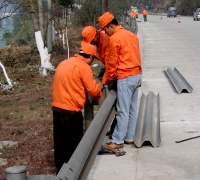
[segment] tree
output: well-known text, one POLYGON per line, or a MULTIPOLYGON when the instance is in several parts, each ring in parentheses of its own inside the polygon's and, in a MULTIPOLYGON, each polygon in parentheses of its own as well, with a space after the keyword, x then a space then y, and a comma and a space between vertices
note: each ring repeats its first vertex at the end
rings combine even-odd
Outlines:
POLYGON ((6 71, 4 66, 1 62, 0 60, 0 66, 2 69, 7 82, 7 84, 0 83, 0 90, 4 90, 2 91, 7 90, 8 90, 12 88, 13 86, 10 79, 9 78, 6 71))
POLYGON ((0 24, 2 20, 11 16, 15 14, 15 12, 19 9, 22 2, 18 2, 14 0, 0 0, 0 24))
MULTIPOLYGON (((7 18, 13 15, 14 15, 14 13, 18 10, 20 6, 20 2, 17 3, 17 1, 5 0, 1 0, 0 3, 0 29, 2 28, 1 24, 2 20, 7 18)), ((0 60, 0 65, 2 69, 7 82, 7 85, 5 85, 1 83, 0 84, 0 88, 4 90, 7 90, 12 88, 13 86, 10 79, 9 78, 6 71, 4 66, 1 62, 0 60)))
POLYGON ((108 1, 108 5, 107 2, 107 0, 88 0, 81 3, 81 7, 80 9, 78 8, 74 10, 74 23, 77 23, 84 26, 87 25, 91 25, 95 27, 99 26, 98 25, 98 18, 103 12, 108 11, 112 12, 118 20, 127 8, 127 1, 111 0, 108 1), (101 7, 103 8, 98 8, 101 7))
POLYGON ((72 5, 73 3, 74 5, 74 0, 59 0, 59 4, 65 7, 68 7, 72 5))
POLYGON ((54 66, 50 63, 50 60, 51 54, 48 53, 48 49, 47 48, 44 44, 44 42, 42 38, 42 34, 39 27, 39 20, 38 13, 34 12, 32 12, 32 16, 34 28, 36 44, 40 55, 41 60, 41 64, 40 71, 41 75, 45 76, 49 75, 47 74, 47 70, 53 71, 55 70, 54 66))
POLYGON ((4 30, 4 32, 3 36, 6 41, 6 44, 9 45, 13 44, 18 46, 27 45, 34 45, 35 43, 35 42, 32 19, 31 18, 30 14, 23 12, 23 15, 16 15, 12 17, 13 27, 13 28, 12 32, 8 30, 4 30))
POLYGON ((108 9, 108 0, 100 0, 101 7, 100 5, 101 9, 101 14, 105 13, 108 9))
POLYGON ((68 11, 70 9, 71 9, 75 1, 76 0, 61 0, 57 1, 60 2, 58 3, 64 7, 64 11, 63 15, 64 13, 64 18, 66 19, 65 24, 65 28, 64 30, 60 30, 61 35, 63 40, 63 48, 66 49, 67 49, 68 55, 68 59, 69 57, 69 48, 68 39, 68 35, 67 31, 68 31, 67 27, 68 11))

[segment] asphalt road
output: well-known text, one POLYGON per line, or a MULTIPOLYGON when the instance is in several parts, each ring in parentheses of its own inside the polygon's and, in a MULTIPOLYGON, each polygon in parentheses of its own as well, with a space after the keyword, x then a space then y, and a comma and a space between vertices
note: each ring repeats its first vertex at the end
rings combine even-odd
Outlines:
POLYGON ((142 21, 138 23, 138 35, 140 42, 140 46, 143 65, 143 77, 142 86, 140 90, 140 97, 142 93, 146 94, 150 91, 160 95, 160 115, 161 137, 161 142, 158 148, 153 148, 150 144, 137 148, 133 145, 125 145, 126 155, 119 157, 112 155, 98 155, 91 170, 87 180, 176 180, 200 180, 200 138, 195 139, 176 144, 175 141, 200 135, 200 85, 199 81, 200 77, 200 22, 194 21, 192 17, 185 17, 169 18, 165 16, 155 15, 148 15, 147 22, 143 22, 141 13, 138 19, 142 21), (184 93, 178 94, 162 68, 176 67, 182 75, 193 88, 192 93, 184 93), (180 18, 180 23, 177 22, 180 18))

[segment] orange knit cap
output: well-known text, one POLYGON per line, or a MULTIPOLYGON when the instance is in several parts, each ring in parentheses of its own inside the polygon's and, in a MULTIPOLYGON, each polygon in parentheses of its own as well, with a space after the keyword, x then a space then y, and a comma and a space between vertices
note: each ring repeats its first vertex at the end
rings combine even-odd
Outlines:
POLYGON ((83 42, 88 43, 90 43, 94 38, 96 34, 96 29, 92 26, 86 26, 83 30, 82 32, 83 42))
POLYGON ((101 15, 98 19, 98 21, 101 29, 102 29, 114 19, 114 15, 109 12, 104 13, 102 16, 101 15))
POLYGON ((88 43, 82 43, 81 46, 80 53, 88 54, 89 55, 93 55, 96 59, 100 60, 99 59, 96 55, 96 47, 88 43))

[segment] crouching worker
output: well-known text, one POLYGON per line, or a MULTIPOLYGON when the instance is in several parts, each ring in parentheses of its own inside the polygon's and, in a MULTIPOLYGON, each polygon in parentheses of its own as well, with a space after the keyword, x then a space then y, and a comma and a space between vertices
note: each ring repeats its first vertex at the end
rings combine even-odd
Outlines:
POLYGON ((102 94, 101 90, 103 87, 100 81, 98 84, 93 77, 93 73, 90 66, 96 57, 96 48, 93 46, 87 43, 83 44, 79 53, 68 59, 61 62, 58 66, 56 70, 52 86, 52 104, 51 102, 53 113, 53 127, 54 149, 54 159, 56 168, 58 173, 63 164, 68 162, 68 161, 72 155, 83 136, 83 120, 82 109, 84 106, 86 99, 86 91, 92 96, 97 98, 101 98, 102 94))

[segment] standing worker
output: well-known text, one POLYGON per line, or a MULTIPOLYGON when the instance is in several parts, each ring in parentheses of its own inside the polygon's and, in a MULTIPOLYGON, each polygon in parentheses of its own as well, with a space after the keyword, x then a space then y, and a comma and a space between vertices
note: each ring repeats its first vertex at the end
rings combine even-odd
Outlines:
MULTIPOLYGON (((105 62, 107 63, 106 71, 105 74, 108 80, 111 81, 117 79, 117 111, 116 115, 117 123, 115 127, 114 132, 112 136, 112 141, 107 143, 108 147, 116 149, 124 147, 123 143, 132 144, 134 139, 135 129, 137 117, 136 118, 137 112, 138 89, 141 84, 141 73, 142 73, 140 52, 139 43, 138 37, 131 32, 124 29, 122 26, 118 25, 118 22, 110 12, 106 12, 101 16, 97 19, 102 30, 104 30, 110 37, 109 49, 111 50, 106 58, 105 62)), ((103 84, 107 84, 109 82, 102 82, 103 84)))
POLYGON ((132 11, 132 18, 136 19, 137 15, 137 12, 136 11, 132 11))
POLYGON ((86 99, 86 91, 93 97, 101 98, 102 94, 101 90, 103 87, 100 81, 98 84, 93 77, 93 73, 90 66, 96 56, 96 48, 89 44, 83 44, 79 53, 75 55, 67 60, 62 61, 58 66, 56 70, 53 82, 52 89, 52 98, 53 122, 54 151, 54 159, 57 170, 57 174, 64 163, 67 163, 76 148, 83 136, 83 120, 82 109, 84 106, 86 99))
POLYGON ((148 13, 146 9, 143 9, 142 14, 143 14, 144 22, 147 22, 147 15, 148 13))

